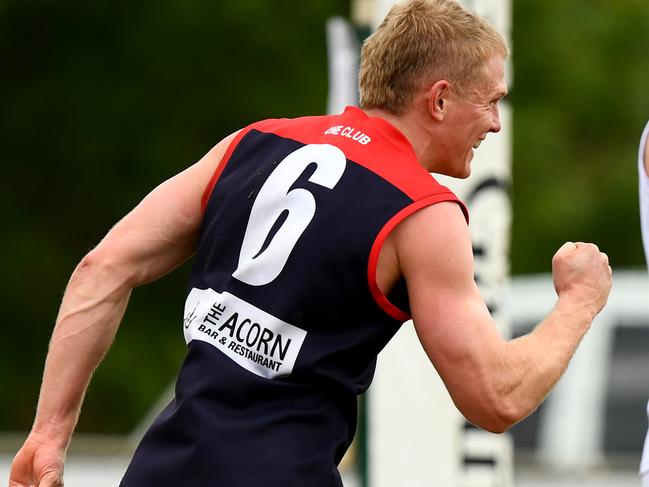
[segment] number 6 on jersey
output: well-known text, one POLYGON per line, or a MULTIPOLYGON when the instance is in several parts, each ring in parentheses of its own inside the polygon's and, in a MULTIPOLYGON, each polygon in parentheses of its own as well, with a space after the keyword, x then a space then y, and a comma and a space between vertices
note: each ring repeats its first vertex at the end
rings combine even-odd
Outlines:
POLYGON ((271 174, 262 187, 253 205, 240 252, 238 267, 232 275, 239 280, 250 285, 259 286, 272 282, 282 271, 297 241, 313 218, 316 210, 315 197, 307 189, 299 188, 288 191, 291 187, 310 164, 316 164, 316 169, 308 180, 313 183, 331 189, 338 183, 346 167, 346 157, 339 148, 328 144, 313 144, 304 146, 286 156, 271 174), (278 230, 272 235, 275 226, 280 223, 280 218, 284 218, 278 230))

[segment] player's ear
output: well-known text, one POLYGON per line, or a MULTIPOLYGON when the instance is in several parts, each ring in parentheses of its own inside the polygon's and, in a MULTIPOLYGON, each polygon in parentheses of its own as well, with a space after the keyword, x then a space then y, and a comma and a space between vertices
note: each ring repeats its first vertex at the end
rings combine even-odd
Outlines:
POLYGON ((449 82, 445 80, 439 80, 429 87, 428 110, 432 118, 438 121, 442 121, 447 111, 448 105, 448 99, 451 87, 449 82))

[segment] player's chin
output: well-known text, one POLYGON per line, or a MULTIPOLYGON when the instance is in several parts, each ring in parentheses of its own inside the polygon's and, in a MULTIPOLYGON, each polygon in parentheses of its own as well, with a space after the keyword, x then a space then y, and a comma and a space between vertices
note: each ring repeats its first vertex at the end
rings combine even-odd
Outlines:
POLYGON ((471 169, 469 165, 465 168, 460 170, 458 169, 451 170, 447 171, 442 171, 438 173, 454 178, 459 179, 465 179, 469 177, 471 172, 471 169))
POLYGON ((446 161, 446 164, 438 166, 434 172, 454 178, 461 179, 466 179, 471 173, 471 161, 473 157, 473 152, 471 151, 463 160, 459 158, 446 161))
POLYGON ((461 169, 459 174, 455 177, 462 179, 465 179, 469 177, 471 173, 471 164, 474 154, 473 150, 470 150, 465 161, 465 163, 461 169))
POLYGON ((453 172, 452 177, 460 179, 465 179, 469 177, 471 173, 471 160, 467 159, 463 165, 457 167, 453 172))

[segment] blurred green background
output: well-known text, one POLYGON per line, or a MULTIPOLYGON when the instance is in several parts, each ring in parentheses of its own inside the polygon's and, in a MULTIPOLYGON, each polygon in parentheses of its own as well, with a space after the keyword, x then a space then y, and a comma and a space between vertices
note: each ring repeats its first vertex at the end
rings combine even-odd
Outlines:
MULTIPOLYGON (((334 15, 349 16, 349 0, 208 2, 157 0, 102 2, 6 0, 0 4, 0 82, 2 97, 0 124, 1 200, 5 215, 0 250, 5 265, 0 294, 4 320, 0 352, 0 430, 28 430, 33 418, 47 343, 66 281, 78 260, 101 239, 107 230, 157 184, 197 160, 224 136, 256 119, 322 113, 326 109, 327 73, 324 21, 334 15)), ((645 0, 584 0, 565 2, 514 0, 512 37, 514 81, 510 97, 514 112, 512 273, 548 272, 551 255, 564 240, 595 241, 608 252, 614 268, 643 266, 637 207, 636 151, 641 130, 649 116, 649 3, 645 0)), ((188 265, 161 281, 136 291, 113 349, 92 382, 78 431, 125 433, 132 429, 172 380, 186 350, 180 325, 188 265)))

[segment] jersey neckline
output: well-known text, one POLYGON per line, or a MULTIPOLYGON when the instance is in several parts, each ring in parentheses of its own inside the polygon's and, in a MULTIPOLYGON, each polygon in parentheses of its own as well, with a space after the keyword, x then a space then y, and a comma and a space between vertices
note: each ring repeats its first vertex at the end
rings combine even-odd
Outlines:
POLYGON ((343 116, 348 116, 357 119, 363 119, 368 121, 396 146, 413 156, 417 160, 413 146, 405 135, 401 131, 388 121, 380 117, 370 116, 360 108, 355 106, 347 106, 343 112, 343 116))

